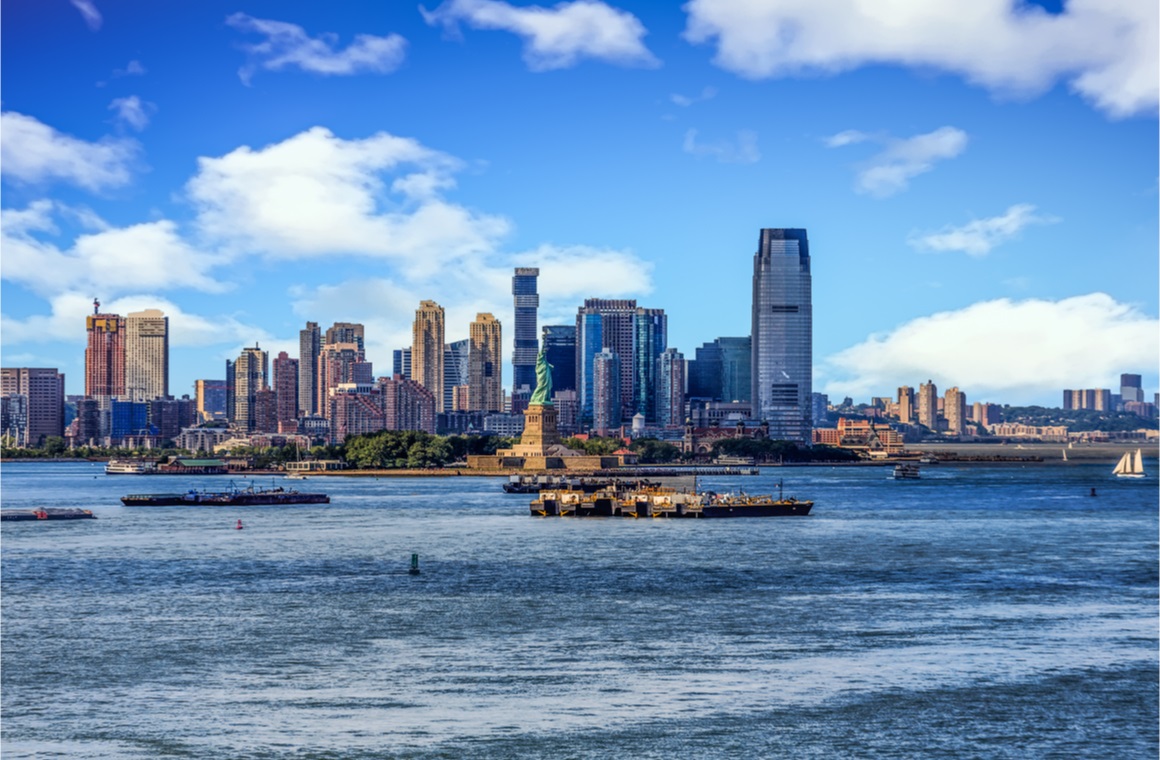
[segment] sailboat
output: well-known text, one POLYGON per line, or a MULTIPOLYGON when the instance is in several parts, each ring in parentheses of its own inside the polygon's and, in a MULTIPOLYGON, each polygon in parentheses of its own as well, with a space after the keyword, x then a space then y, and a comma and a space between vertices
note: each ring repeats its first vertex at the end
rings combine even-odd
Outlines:
POLYGON ((1141 450, 1137 449, 1134 455, 1130 452, 1125 452, 1112 472, 1118 477, 1126 477, 1141 478, 1145 476, 1143 468, 1141 450))
POLYGON ((1062 461, 1068 461, 1067 450, 1065 449, 1061 449, 1062 455, 1062 461))

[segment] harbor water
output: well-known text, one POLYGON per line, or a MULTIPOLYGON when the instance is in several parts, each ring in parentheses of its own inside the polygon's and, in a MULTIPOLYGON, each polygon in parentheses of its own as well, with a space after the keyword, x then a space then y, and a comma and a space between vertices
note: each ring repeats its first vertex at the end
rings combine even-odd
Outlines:
POLYGON ((1113 478, 1112 464, 923 466, 921 480, 894 481, 886 467, 769 467, 756 477, 704 477, 701 488, 771 494, 784 477, 785 495, 816 501, 809 517, 720 520, 547 519, 528 517, 529 496, 502 493, 503 478, 315 478, 276 485, 328 492, 331 504, 267 507, 122 507, 118 498, 130 493, 222 487, 228 477, 106 476, 100 464, 5 462, 0 473, 1 506, 92 508, 98 520, 3 523, 0 529, 1 750, 4 758, 628 758, 1041 757, 1152 758, 1158 757, 1158 534, 1156 460, 1143 481, 1113 478), (413 553, 419 554, 420 575, 408 574, 413 553))

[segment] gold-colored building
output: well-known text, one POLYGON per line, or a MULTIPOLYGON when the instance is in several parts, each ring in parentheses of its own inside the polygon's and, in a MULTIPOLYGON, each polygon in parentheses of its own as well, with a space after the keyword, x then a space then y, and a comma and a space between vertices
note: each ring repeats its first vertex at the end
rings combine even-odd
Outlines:
POLYGON ((470 346, 469 350, 468 397, 469 411, 498 412, 503 411, 502 376, 502 330, 500 322, 490 313, 479 313, 469 329, 470 346))
POLYGON ((434 395, 436 402, 436 413, 444 412, 444 351, 445 315, 443 307, 433 301, 423 300, 417 310, 413 325, 412 362, 411 378, 420 384, 434 395))

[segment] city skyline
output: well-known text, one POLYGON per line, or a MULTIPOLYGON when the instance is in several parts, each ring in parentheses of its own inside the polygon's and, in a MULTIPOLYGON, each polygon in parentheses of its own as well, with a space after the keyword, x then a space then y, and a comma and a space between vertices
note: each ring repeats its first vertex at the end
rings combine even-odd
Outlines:
MULTIPOLYGON (((511 22, 489 30, 462 1, 429 8, 285 3, 268 10, 212 2, 169 6, 49 3, 5 4, 3 150, 3 365, 59 368, 72 395, 82 392, 84 333, 75 327, 97 296, 110 314, 157 308, 169 317, 170 393, 180 396, 251 344, 299 357, 299 334, 306 321, 365 323, 367 361, 387 369, 393 349, 410 345, 414 309, 424 299, 446 307, 446 343, 465 339, 475 314, 490 313, 506 326, 502 376, 512 381, 513 267, 538 267, 538 325, 570 325, 583 299, 635 299, 668 315, 668 344, 690 358, 698 345, 747 333, 753 230, 767 227, 808 228, 814 253, 813 390, 865 398, 927 378, 979 398, 1057 406, 1063 388, 1112 387, 1120 371, 1142 372, 1144 388, 1158 386, 1155 40, 1112 32, 1114 14, 1142 13, 1135 23, 1154 27, 1155 7, 1094 11, 1047 4, 1035 29, 1010 9, 989 7, 969 33, 1000 42, 955 54, 914 53, 905 15, 882 37, 875 22, 834 38, 834 48, 814 58, 813 18, 729 16, 707 0, 676 9, 640 3, 591 3, 596 20, 580 29, 565 3, 541 11, 575 33, 568 48, 526 22, 529 4, 493 3, 511 22), (753 49, 779 23, 799 23, 803 47, 753 49), (1068 24, 1087 29, 1087 58, 1068 57, 1068 24)), ((936 4, 935 28, 965 34, 946 7, 936 4)))

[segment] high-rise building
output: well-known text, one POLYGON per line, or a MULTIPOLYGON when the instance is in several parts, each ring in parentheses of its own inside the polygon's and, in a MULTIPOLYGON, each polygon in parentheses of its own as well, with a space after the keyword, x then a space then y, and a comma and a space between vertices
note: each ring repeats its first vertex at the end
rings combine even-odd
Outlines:
POLYGON ((126 393, 130 400, 145 401, 169 396, 168 376, 169 366, 168 319, 159 309, 148 309, 144 311, 129 313, 124 320, 125 374, 126 393))
POLYGON ((344 344, 355 344, 361 358, 365 358, 364 325, 359 323, 337 322, 325 332, 323 345, 344 344))
POLYGON ((812 420, 816 429, 825 426, 828 422, 829 418, 828 411, 829 404, 828 395, 816 392, 814 392, 811 397, 812 409, 812 420))
POLYGON ((469 329, 469 411, 498 412, 503 410, 502 363, 502 331, 500 322, 490 313, 479 313, 469 329))
POLYGON ((683 355, 676 348, 668 348, 657 358, 656 424, 663 427, 678 427, 683 426, 686 377, 686 363, 683 355))
MULTIPOLYGON (((444 355, 444 376, 443 399, 444 409, 449 411, 456 410, 455 399, 456 387, 468 387, 470 368, 470 338, 446 344, 444 355)), ((464 406, 462 410, 466 411, 468 407, 464 406)), ((397 371, 394 375, 402 375, 397 371)))
POLYGON ((443 412, 444 356, 444 309, 433 301, 425 300, 420 303, 413 325, 412 364, 412 378, 435 396, 437 407, 437 413, 443 412))
POLYGON ((554 391, 576 390, 576 327, 572 325, 544 325, 542 329, 541 340, 545 357, 551 368, 552 387, 554 391))
POLYGON ((536 385, 535 368, 539 348, 537 338, 537 311, 539 303, 537 288, 538 268, 516 267, 512 282, 512 292, 514 299, 513 351, 512 356, 513 382, 513 395, 523 387, 533 391, 536 385))
POLYGON ((633 412, 644 416, 647 423, 656 423, 658 419, 657 399, 658 387, 657 378, 658 360, 667 348, 667 318, 663 309, 645 308, 637 307, 633 320, 633 327, 634 397, 633 412))
POLYGON ((978 425, 985 427, 1002 422, 1002 408, 997 404, 981 402, 975 402, 972 406, 972 420, 978 425))
POLYGON ((760 231, 758 249, 754 256, 752 312, 751 385, 753 416, 768 425, 770 438, 809 443, 812 439, 812 293, 809 246, 805 229, 767 229, 760 231))
POLYGON ((301 361, 292 358, 283 350, 273 361, 273 388, 275 392, 276 404, 276 420, 280 427, 290 423, 295 423, 302 407, 298 398, 298 388, 300 380, 299 366, 301 361))
POLYGON ((619 358, 620 371, 619 390, 622 402, 621 417, 627 410, 630 417, 634 408, 633 387, 634 369, 633 356, 634 334, 633 325, 637 307, 635 299, 586 299, 577 316, 576 331, 576 379, 580 402, 580 414, 583 422, 593 422, 594 408, 594 358, 605 348, 610 348, 619 358))
POLYGON ((256 346, 244 348, 236 361, 232 363, 233 376, 232 391, 232 416, 229 421, 244 432, 254 432, 258 425, 258 392, 268 388, 268 353, 256 346))
POLYGON ((318 374, 318 358, 322 344, 320 328, 317 323, 307 321, 305 329, 300 331, 299 350, 299 362, 298 397, 302 416, 314 415, 319 413, 316 385, 318 374))
POLYGON ((952 387, 945 392, 944 401, 944 415, 947 421, 947 433, 951 435, 962 435, 966 432, 965 425, 967 414, 966 395, 956 387, 952 387))
POLYGON ((1087 410, 1112 411, 1112 395, 1110 389, 1084 389, 1080 390, 1063 390, 1063 409, 1068 410, 1087 410))
POLYGON ((196 410, 201 421, 205 421, 224 417, 226 413, 226 382, 219 380, 208 380, 200 379, 195 381, 195 390, 196 410))
POLYGON ((937 388, 933 381, 928 379, 927 383, 919 385, 917 411, 918 423, 936 432, 938 431, 938 397, 937 388))
POLYGON ((412 349, 408 347, 409 348, 397 349, 392 352, 392 376, 400 376, 406 379, 411 379, 412 371, 412 349))
POLYGON ((751 399, 752 342, 750 336, 742 337, 721 337, 696 349, 694 359, 687 364, 688 394, 690 398, 730 402, 734 401, 748 403, 751 399))
POLYGON ((18 446, 41 447, 49 436, 59 437, 64 435, 64 375, 55 368, 2 368, 0 372, 0 397, 10 398, 9 423, 1 433, 12 435, 18 446), (8 427, 14 428, 10 433, 8 427))
POLYGON ((1120 378, 1121 386, 1121 403, 1138 402, 1144 402, 1144 393, 1142 389, 1142 377, 1138 374, 1121 374, 1120 378))
POLYGON ((593 429, 600 435, 604 435, 621 425, 623 406, 621 402, 621 358, 610 348, 605 348, 593 358, 593 429))
POLYGON ((373 382, 373 364, 364 360, 362 350, 357 343, 326 343, 319 354, 319 372, 316 385, 319 396, 318 401, 319 408, 323 410, 324 416, 329 413, 330 407, 329 400, 333 390, 341 385, 352 384, 368 384, 373 382))
POLYGON ((914 424, 915 420, 915 397, 913 388, 906 386, 902 386, 898 388, 898 418, 900 423, 907 424, 914 424))
POLYGON ((87 341, 85 353, 85 395, 100 400, 103 406, 112 398, 126 395, 125 370, 125 319, 119 315, 99 312, 99 301, 94 301, 94 314, 86 317, 87 341))
POLYGON ((391 378, 380 378, 378 382, 381 389, 385 428, 389 430, 414 430, 434 434, 436 430, 436 397, 425 388, 412 380, 398 376, 391 378))

